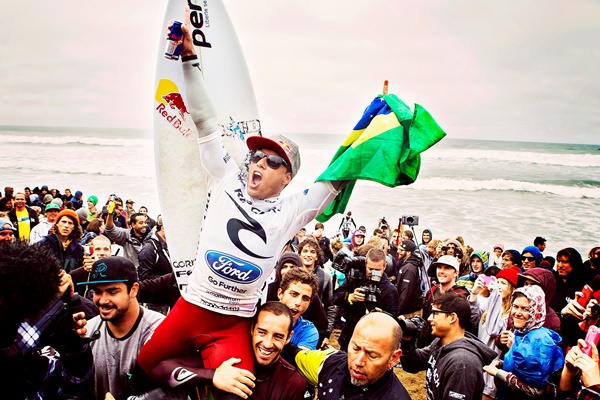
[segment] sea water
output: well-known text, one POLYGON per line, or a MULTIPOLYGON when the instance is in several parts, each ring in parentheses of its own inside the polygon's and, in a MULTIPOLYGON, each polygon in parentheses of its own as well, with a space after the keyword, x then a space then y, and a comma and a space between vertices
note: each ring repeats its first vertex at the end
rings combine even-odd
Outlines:
MULTIPOLYGON (((421 173, 413 185, 390 188, 371 182, 358 182, 348 206, 357 224, 366 226, 369 236, 382 216, 395 228, 402 215, 419 215, 419 224, 413 228, 419 238, 424 228, 432 229, 434 238, 443 239, 460 235, 475 249, 490 250, 495 243, 520 250, 531 243, 537 235, 548 239, 545 255, 554 255, 563 247, 576 247, 585 259, 590 248, 600 245, 600 145, 592 145, 451 139, 447 137, 422 155, 421 173)), ((124 199, 133 198, 136 208, 145 205, 153 217, 160 213, 157 193, 152 132, 143 130, 25 127, 0 127, 0 171, 0 187, 13 186, 17 192, 24 188, 47 185, 51 188, 81 190, 85 197, 95 194, 103 203, 113 192, 124 199)), ((307 188, 327 165, 335 151, 344 139, 344 135, 288 134, 301 148, 302 168, 284 194, 307 188)), ((326 223, 326 234, 332 236, 338 230, 342 215, 337 215, 326 223)), ((203 205, 199 203, 196 209, 181 212, 201 212, 203 205)), ((308 223, 307 230, 312 231, 315 223, 308 223)))

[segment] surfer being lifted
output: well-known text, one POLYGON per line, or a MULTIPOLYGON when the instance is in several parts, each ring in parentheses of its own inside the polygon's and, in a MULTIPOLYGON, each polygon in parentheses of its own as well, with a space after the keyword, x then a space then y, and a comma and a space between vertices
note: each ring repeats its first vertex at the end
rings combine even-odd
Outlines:
MULTIPOLYGON (((187 290, 141 351, 138 360, 140 366, 155 379, 168 383, 173 387, 185 384, 189 387, 206 382, 206 370, 199 370, 200 363, 184 362, 182 357, 199 352, 194 357, 202 360, 204 368, 216 369, 225 361, 234 357, 242 360, 236 366, 243 369, 248 379, 248 386, 252 388, 254 357, 250 334, 251 322, 262 287, 272 271, 288 239, 325 209, 346 183, 325 181, 314 183, 310 189, 284 198, 279 195, 300 169, 300 157, 297 145, 287 138, 279 135, 268 138, 254 136, 247 139, 250 163, 247 171, 238 167, 223 147, 216 115, 205 85, 190 33, 189 7, 183 23, 182 63, 189 113, 197 129, 201 161, 208 177, 208 200, 193 273, 189 278, 187 290)), ((257 354, 268 356, 273 349, 259 348, 257 354)), ((230 391, 239 396, 246 397, 241 390, 232 387, 230 391)))

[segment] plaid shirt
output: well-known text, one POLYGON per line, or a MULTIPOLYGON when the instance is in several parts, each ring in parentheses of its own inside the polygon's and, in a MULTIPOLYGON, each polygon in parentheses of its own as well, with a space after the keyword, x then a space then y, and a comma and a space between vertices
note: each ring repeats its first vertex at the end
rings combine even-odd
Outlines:
POLYGON ((93 358, 88 343, 73 353, 61 355, 48 346, 44 347, 40 346, 41 335, 50 327, 54 318, 62 312, 64 305, 61 300, 56 300, 35 320, 25 321, 19 326, 13 348, 18 354, 32 360, 31 366, 43 377, 35 382, 28 382, 38 391, 33 395, 25 398, 30 399, 42 399, 58 395, 59 398, 80 399, 89 396, 89 391, 93 383, 94 369, 93 358), (62 359, 69 359, 69 368, 65 367, 62 359))

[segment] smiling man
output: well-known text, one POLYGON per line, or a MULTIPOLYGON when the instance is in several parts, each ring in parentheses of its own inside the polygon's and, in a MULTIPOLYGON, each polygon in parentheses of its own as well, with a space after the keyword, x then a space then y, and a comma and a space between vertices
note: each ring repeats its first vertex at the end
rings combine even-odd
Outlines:
POLYGON ((133 263, 123 257, 112 256, 97 260, 93 265, 89 282, 78 283, 90 285, 94 292, 93 300, 99 311, 99 315, 89 320, 87 327, 89 334, 100 332, 100 338, 91 343, 95 366, 95 398, 103 400, 108 392, 118 399, 133 396, 143 396, 149 399, 183 399, 187 397, 185 393, 153 387, 136 385, 131 378, 136 366, 136 359, 140 349, 164 317, 159 313, 142 308, 137 301, 137 295, 139 288, 137 272, 133 263))
POLYGON ((14 207, 7 215, 17 230, 17 237, 22 240, 29 242, 31 229, 35 227, 40 222, 36 212, 26 205, 26 198, 24 193, 20 192, 14 196, 13 203, 14 201, 14 207))
POLYGON ((296 349, 294 360, 301 375, 305 377, 310 384, 316 386, 319 399, 351 399, 356 398, 366 399, 405 400, 411 398, 393 371, 393 367, 397 362, 401 354, 399 347, 402 331, 397 322, 389 315, 382 313, 374 312, 363 317, 356 326, 349 345, 348 352, 332 350, 318 350, 312 351, 296 349))
POLYGON ((465 330, 469 324, 471 313, 469 302, 462 296, 451 291, 447 291, 434 297, 432 311, 428 319, 432 329, 432 334, 437 338, 428 346, 421 349, 408 348, 412 342, 403 340, 404 353, 401 358, 402 365, 404 370, 411 373, 427 370, 426 379, 427 398, 432 400, 453 399, 481 399, 484 385, 483 376, 483 367, 497 357, 496 353, 488 347, 475 336, 465 330))

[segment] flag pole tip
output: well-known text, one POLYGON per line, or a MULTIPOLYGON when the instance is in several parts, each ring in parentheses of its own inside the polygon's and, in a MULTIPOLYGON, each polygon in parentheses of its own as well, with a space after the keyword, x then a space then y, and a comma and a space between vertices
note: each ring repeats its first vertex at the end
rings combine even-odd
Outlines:
POLYGON ((388 93, 388 80, 384 80, 383 89, 383 95, 387 95, 388 93))

